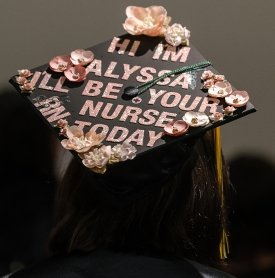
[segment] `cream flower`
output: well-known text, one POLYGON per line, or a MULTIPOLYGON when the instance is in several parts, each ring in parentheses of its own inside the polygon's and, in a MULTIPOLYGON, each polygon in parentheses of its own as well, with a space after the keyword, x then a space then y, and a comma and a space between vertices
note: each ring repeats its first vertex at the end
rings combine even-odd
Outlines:
POLYGON ((225 97, 225 99, 226 103, 232 106, 236 107, 240 107, 245 106, 249 99, 249 96, 247 92, 245 91, 234 91, 234 92, 229 95, 230 96, 225 97))
POLYGON ((118 144, 113 147, 112 150, 112 154, 114 157, 115 158, 119 160, 117 161, 125 161, 129 159, 134 159, 136 155, 137 149, 132 145, 128 143, 124 142, 122 144, 118 144))
POLYGON ((106 166, 111 156, 112 151, 111 146, 101 146, 103 147, 93 149, 93 150, 87 153, 84 153, 84 158, 82 161, 83 164, 92 171, 97 173, 104 174, 106 171, 106 166))
POLYGON ((170 23, 171 18, 167 16, 167 12, 165 8, 161 6, 151 6, 146 8, 142 7, 132 6, 128 6, 126 9, 126 14, 127 18, 123 25, 124 29, 129 33, 133 35, 140 35, 142 34, 150 36, 161 36, 164 34, 166 26, 170 23))
POLYGON ((105 137, 104 135, 98 134, 95 132, 91 130, 87 133, 86 132, 85 136, 83 130, 76 126, 70 126, 72 127, 67 126, 66 129, 66 135, 68 139, 65 139, 60 142, 65 149, 74 150, 79 153, 84 153, 90 150, 92 147, 99 146, 105 137))
POLYGON ((92 51, 88 50, 81 49, 77 49, 73 51, 72 50, 70 58, 71 62, 75 65, 80 65, 85 66, 89 64, 93 61, 94 57, 94 55, 92 51))
POLYGON ((180 24, 179 24, 176 23, 171 26, 167 27, 165 34, 165 38, 166 42, 167 42, 173 46, 178 46, 182 44, 185 45, 189 45, 190 31, 185 27, 184 27, 180 24))
POLYGON ((189 126, 187 122, 183 120, 175 120, 168 123, 164 126, 164 132, 169 135, 172 136, 179 136, 185 134, 188 130, 189 126))
POLYGON ((186 112, 184 116, 182 117, 184 121, 186 121, 189 125, 193 127, 206 126, 209 122, 209 117, 204 113, 200 112, 196 112, 190 111, 192 112, 186 112))

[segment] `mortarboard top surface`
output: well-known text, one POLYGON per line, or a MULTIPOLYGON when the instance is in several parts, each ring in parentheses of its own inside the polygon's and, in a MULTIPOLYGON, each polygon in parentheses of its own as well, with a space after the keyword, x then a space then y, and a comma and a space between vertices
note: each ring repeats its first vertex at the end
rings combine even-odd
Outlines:
POLYGON ((59 135, 59 131, 55 126, 58 120, 67 119, 69 126, 75 125, 81 127, 86 134, 92 127, 97 133, 105 132, 106 136, 101 144, 114 146, 125 141, 136 147, 138 156, 151 150, 179 140, 184 141, 192 136, 196 136, 204 131, 235 120, 256 110, 249 101, 245 105, 236 109, 232 115, 226 116, 220 121, 210 122, 206 126, 190 127, 186 134, 176 137, 163 134, 164 126, 172 120, 181 120, 187 111, 202 112, 209 116, 216 112, 222 112, 228 105, 223 98, 213 98, 208 95, 207 90, 203 90, 201 76, 204 70, 209 70, 218 74, 212 66, 205 68, 188 75, 184 74, 177 74, 163 79, 134 99, 124 99, 123 92, 128 86, 139 86, 168 71, 195 64, 206 60, 192 44, 188 46, 172 46, 167 44, 163 37, 151 37, 144 35, 135 35, 125 34, 88 48, 94 55, 94 59, 86 68, 90 70, 83 82, 72 82, 66 79, 62 72, 54 72, 47 63, 31 70, 33 74, 29 79, 35 88, 32 93, 22 93, 19 85, 16 81, 16 76, 12 77, 11 82, 23 97, 27 99, 31 105, 45 121, 47 126, 53 130, 60 139, 65 139, 59 135))

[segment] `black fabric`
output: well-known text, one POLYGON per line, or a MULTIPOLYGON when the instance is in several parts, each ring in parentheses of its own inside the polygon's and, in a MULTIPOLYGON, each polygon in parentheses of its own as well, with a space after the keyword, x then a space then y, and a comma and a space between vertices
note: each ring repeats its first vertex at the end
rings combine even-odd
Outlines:
POLYGON ((9 277, 16 278, 34 277, 45 278, 62 278, 60 277, 73 278, 91 277, 100 278, 136 278, 140 277, 144 278, 155 277, 162 278, 166 277, 173 278, 182 278, 186 277, 191 278, 200 278, 202 277, 193 265, 186 261, 181 261, 158 257, 133 255, 129 254, 115 253, 107 251, 96 251, 89 254, 80 254, 67 257, 58 257, 52 258, 45 262, 34 267, 17 272, 9 277))

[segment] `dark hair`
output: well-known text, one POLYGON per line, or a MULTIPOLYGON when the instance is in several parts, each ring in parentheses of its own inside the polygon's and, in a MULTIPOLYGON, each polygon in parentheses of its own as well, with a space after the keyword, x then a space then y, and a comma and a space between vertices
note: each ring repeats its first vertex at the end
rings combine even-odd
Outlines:
MULTIPOLYGON (((221 229, 221 222, 225 215, 225 211, 221 210, 221 205, 216 176, 215 159, 212 133, 208 132, 196 141, 189 162, 184 164, 174 177, 169 180, 165 185, 154 188, 151 192, 140 196, 123 206, 116 205, 112 200, 112 196, 103 191, 96 189, 85 177, 85 169, 78 161, 74 160, 68 169, 63 182, 58 189, 56 200, 56 223, 52 231, 50 241, 50 248, 53 253, 68 253, 79 250, 84 251, 90 251, 100 248, 105 248, 118 251, 140 253, 138 254, 151 253, 164 254, 179 257, 195 258, 201 261, 217 258, 221 229)), ((223 167, 225 195, 228 187, 227 168, 223 167)))

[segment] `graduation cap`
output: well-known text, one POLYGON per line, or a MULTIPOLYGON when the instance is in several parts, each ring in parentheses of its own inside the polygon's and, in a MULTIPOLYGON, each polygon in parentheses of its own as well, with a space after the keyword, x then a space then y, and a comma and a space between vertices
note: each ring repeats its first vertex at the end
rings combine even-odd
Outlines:
MULTIPOLYGON (((143 190, 153 184, 161 184, 177 171, 179 165, 187 158, 194 139, 211 129, 216 130, 217 164, 221 164, 221 157, 219 135, 219 126, 238 119, 256 110, 249 100, 248 92, 234 89, 224 74, 219 74, 189 41, 191 32, 180 24, 169 25, 171 19, 163 7, 153 6, 146 8, 129 6, 126 10, 127 18, 123 25, 127 33, 86 49, 73 50, 69 53, 58 54, 45 64, 31 70, 19 70, 17 75, 12 78, 11 82, 25 99, 29 102, 30 106, 44 122, 45 126, 53 131, 60 140, 62 145, 80 159, 98 184, 117 194, 127 195, 131 192, 143 190)), ((221 169, 217 166, 217 174, 221 173, 221 169)))
POLYGON ((160 6, 153 6, 146 8, 129 6, 126 10, 127 18, 123 25, 128 34, 113 37, 109 40, 86 49, 79 49, 54 57, 44 65, 30 70, 19 70, 17 75, 12 78, 11 82, 16 88, 30 103, 32 107, 60 139, 63 146, 82 158, 85 166, 95 173, 105 174, 109 164, 114 166, 119 162, 139 157, 179 141, 184 142, 209 130, 237 119, 255 111, 254 107, 249 101, 248 92, 236 90, 227 80, 225 75, 220 75, 189 41, 191 31, 179 24, 169 25, 171 19, 164 8, 160 6))

